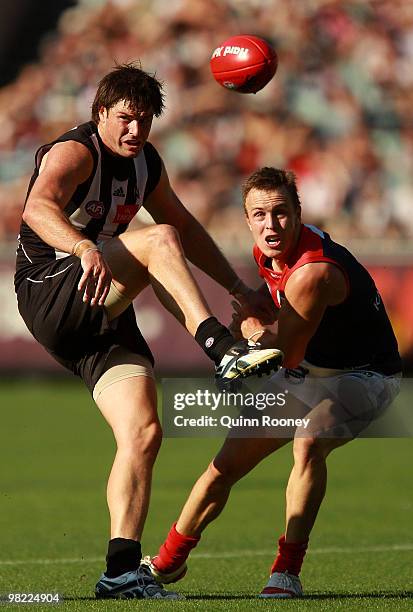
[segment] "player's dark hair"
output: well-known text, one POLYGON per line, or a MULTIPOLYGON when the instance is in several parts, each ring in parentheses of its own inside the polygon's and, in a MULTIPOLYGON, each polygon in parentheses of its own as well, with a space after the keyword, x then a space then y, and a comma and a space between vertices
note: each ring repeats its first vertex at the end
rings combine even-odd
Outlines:
POLYGON ((298 195, 296 183, 296 178, 293 172, 271 167, 263 167, 256 171, 245 180, 242 191, 243 197, 243 202, 245 213, 246 211, 246 199, 250 191, 254 189, 266 191, 270 191, 284 187, 288 192, 293 202, 297 208, 301 206, 300 200, 298 195))
POLYGON ((92 106, 92 118, 97 124, 99 121, 99 110, 102 106, 108 110, 121 100, 125 100, 130 105, 133 110, 141 109, 143 110, 151 108, 156 117, 160 116, 164 107, 164 95, 162 89, 162 83, 156 79, 154 75, 147 73, 132 63, 127 63, 116 65, 114 70, 105 75, 99 83, 97 91, 92 106))

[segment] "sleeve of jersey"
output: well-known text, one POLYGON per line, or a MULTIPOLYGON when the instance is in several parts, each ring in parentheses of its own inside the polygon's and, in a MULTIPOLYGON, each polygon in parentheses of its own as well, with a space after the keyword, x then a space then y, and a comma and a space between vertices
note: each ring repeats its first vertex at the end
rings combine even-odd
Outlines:
POLYGON ((143 149, 146 161, 148 172, 148 177, 145 190, 144 197, 144 201, 156 187, 159 181, 161 175, 162 165, 162 160, 154 146, 147 141, 143 149))

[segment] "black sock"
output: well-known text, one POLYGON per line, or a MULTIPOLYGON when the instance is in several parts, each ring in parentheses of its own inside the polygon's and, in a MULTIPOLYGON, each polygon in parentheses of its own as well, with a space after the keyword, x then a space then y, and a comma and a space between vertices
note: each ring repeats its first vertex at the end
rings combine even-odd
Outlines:
POLYGON ((195 339, 200 346, 204 351, 208 357, 214 361, 216 365, 218 365, 229 348, 235 344, 235 340, 227 328, 220 323, 215 317, 210 317, 199 325, 195 335, 195 339))
POLYGON ((142 554, 141 553, 141 543, 134 540, 121 538, 115 538, 110 540, 108 546, 108 553, 106 557, 107 569, 105 573, 106 577, 113 577, 118 576, 126 572, 136 570, 139 566, 142 554))

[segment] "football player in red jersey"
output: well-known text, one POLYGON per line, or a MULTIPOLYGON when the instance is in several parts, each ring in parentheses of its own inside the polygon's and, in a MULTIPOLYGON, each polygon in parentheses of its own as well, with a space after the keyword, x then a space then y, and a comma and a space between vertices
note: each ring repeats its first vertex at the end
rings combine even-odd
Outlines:
POLYGON ((278 552, 271 568, 270 579, 259 596, 265 598, 297 597, 303 594, 299 576, 310 534, 326 491, 327 475, 326 460, 331 451, 359 435, 391 402, 399 390, 401 363, 396 339, 379 294, 368 272, 347 249, 331 240, 329 234, 301 222, 301 207, 293 173, 273 168, 261 168, 245 182, 243 194, 246 219, 254 240, 254 257, 265 284, 257 291, 271 294, 277 311, 277 329, 272 329, 245 303, 235 304, 234 322, 244 337, 258 336, 262 346, 277 346, 284 354, 283 368, 272 377, 262 391, 289 390, 284 416, 293 414, 306 415, 309 425, 282 432, 279 427, 260 439, 229 436, 220 451, 194 486, 177 522, 172 527, 157 556, 146 561, 155 577, 163 583, 178 580, 186 571, 186 559, 207 525, 220 514, 226 503, 232 486, 268 455, 292 440, 294 461, 286 492, 286 527, 278 542, 278 552))

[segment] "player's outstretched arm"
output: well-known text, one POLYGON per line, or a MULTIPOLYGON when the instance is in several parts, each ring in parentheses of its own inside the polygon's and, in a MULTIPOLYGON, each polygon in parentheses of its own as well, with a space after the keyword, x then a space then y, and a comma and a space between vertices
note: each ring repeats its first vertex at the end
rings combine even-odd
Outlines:
POLYGON ((285 288, 285 298, 279 311, 277 327, 270 326, 264 317, 256 316, 253 310, 244 303, 231 302, 234 308, 233 321, 231 325, 231 330, 236 337, 240 336, 248 338, 254 335, 253 340, 258 341, 264 348, 277 347, 284 353, 283 367, 296 368, 304 358, 308 343, 318 327, 326 308, 336 305, 344 300, 347 294, 347 285, 343 274, 335 265, 322 262, 309 264, 298 269, 290 277, 285 288))

